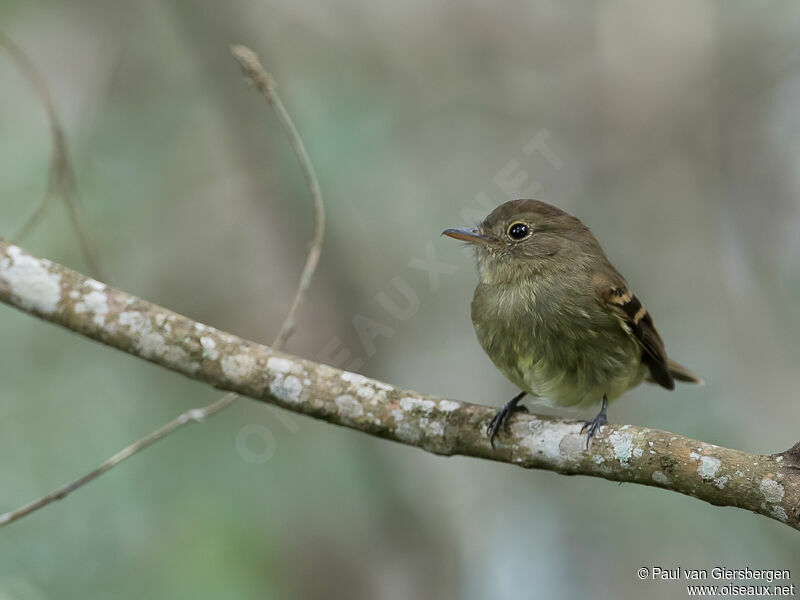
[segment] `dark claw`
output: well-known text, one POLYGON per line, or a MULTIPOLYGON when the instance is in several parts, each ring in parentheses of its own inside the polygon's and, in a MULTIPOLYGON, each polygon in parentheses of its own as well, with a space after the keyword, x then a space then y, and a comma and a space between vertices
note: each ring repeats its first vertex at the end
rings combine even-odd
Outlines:
POLYGON ((490 439, 490 444, 494 449, 494 441, 497 434, 501 429, 506 430, 508 426, 509 418, 516 412, 528 412, 527 408, 519 405, 520 400, 526 395, 526 392, 521 392, 500 409, 491 420, 487 426, 487 434, 490 439))
POLYGON ((581 430, 581 433, 587 433, 587 440, 586 445, 588 449, 590 441, 602 425, 607 425, 608 421, 605 415, 598 415, 591 420, 585 422, 585 423, 581 430))
POLYGON ((598 430, 603 426, 608 424, 606 411, 608 402, 607 397, 604 396, 601 409, 597 415, 592 420, 586 421, 581 430, 581 434, 587 433, 586 448, 588 449, 591 440, 598 430))

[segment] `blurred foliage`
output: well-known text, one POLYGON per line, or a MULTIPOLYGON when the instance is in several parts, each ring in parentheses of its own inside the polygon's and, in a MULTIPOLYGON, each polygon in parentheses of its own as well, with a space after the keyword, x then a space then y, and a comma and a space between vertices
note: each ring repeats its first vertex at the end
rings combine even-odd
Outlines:
MULTIPOLYGON (((119 0, 28 3, 2 0, 0 27, 29 53, 47 76, 69 137, 87 220, 114 285, 226 330, 266 343, 275 335, 293 294, 312 227, 310 202, 299 168, 274 117, 245 85, 226 48, 235 41, 253 46, 275 78, 312 156, 325 192, 330 222, 322 264, 288 350, 317 360, 347 349, 361 372, 418 390, 499 406, 514 392, 477 346, 467 312, 475 278, 471 260, 438 234, 446 227, 463 225, 516 193, 507 180, 524 171, 535 195, 583 218, 652 312, 672 354, 707 378, 706 388, 636 389, 611 407, 611 421, 645 424, 748 451, 781 451, 797 441, 800 345, 800 177, 800 6, 793 3, 576 1, 503 5, 473 0, 456 4, 372 2, 186 1, 125 3, 119 0), (401 302, 391 278, 400 276, 420 299, 420 309, 404 322, 391 317, 375 298, 381 290, 401 302), (428 250, 458 269, 432 289, 426 272, 408 266, 428 250), (352 325, 355 314, 378 320, 393 332, 365 348, 352 325), (543 130, 562 167, 522 148, 543 130)), ((796 532, 768 520, 656 490, 519 470, 466 459, 444 459, 243 401, 210 422, 189 428, 60 502, 0 532, 0 598, 347 598, 676 597, 679 584, 638 582, 640 566, 798 568, 796 532), (255 423, 274 438, 274 455, 253 465, 236 450, 242 428, 255 423)), ((94 467, 105 457, 186 409, 212 401, 218 393, 1 306, 0 508, 9 510, 94 467)), ((0 62, 0 235, 11 235, 43 194, 51 148, 44 112, 5 55, 0 62)), ((85 271, 62 206, 56 203, 24 247, 85 271)), ((246 440, 253 451, 265 440, 246 440)))

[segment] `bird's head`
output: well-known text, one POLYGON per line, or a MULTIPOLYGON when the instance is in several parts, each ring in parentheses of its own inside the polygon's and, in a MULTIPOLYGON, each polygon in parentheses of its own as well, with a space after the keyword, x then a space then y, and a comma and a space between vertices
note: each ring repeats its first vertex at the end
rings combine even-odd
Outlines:
POLYGON ((480 279, 487 284, 505 283, 527 277, 555 276, 571 269, 577 269, 587 265, 592 256, 603 255, 598 243, 587 227, 582 224, 580 220, 557 208, 541 201, 523 199, 506 202, 495 209, 476 228, 448 229, 442 233, 447 236, 470 243, 475 251, 480 279))

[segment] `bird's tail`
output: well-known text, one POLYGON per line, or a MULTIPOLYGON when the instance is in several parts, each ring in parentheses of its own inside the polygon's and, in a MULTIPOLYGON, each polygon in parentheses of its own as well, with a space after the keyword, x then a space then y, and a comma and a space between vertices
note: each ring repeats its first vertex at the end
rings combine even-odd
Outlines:
POLYGON ((705 385, 704 380, 685 367, 674 361, 669 359, 667 364, 670 373, 675 380, 692 384, 705 385))

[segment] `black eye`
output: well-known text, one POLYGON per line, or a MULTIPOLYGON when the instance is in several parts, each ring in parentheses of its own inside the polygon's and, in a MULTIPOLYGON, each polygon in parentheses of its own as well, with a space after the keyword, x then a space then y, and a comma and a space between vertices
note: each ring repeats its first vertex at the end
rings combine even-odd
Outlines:
POLYGON ((530 236, 531 232, 529 227, 525 224, 521 222, 516 222, 509 226, 507 233, 509 237, 513 240, 518 241, 522 240, 530 236))

